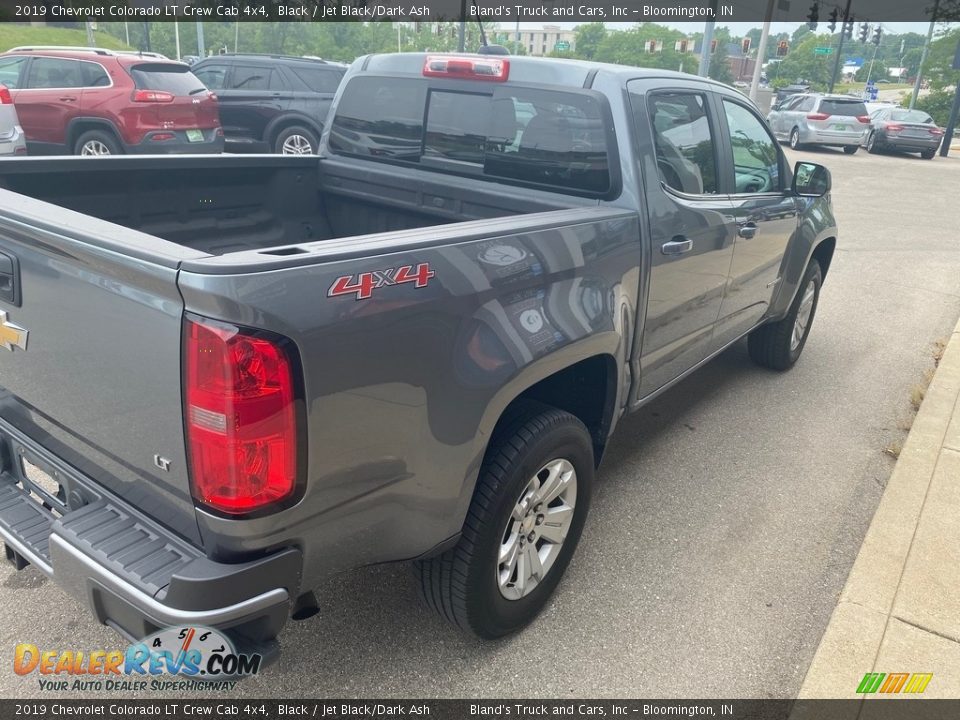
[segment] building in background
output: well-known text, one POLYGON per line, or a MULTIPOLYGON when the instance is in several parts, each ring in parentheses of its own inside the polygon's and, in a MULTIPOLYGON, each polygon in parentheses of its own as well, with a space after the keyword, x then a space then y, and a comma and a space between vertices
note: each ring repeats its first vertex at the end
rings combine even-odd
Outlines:
MULTIPOLYGON (((556 25, 545 25, 540 29, 529 30, 524 28, 520 32, 520 43, 525 49, 528 55, 539 56, 545 56, 555 51, 570 51, 575 50, 575 42, 576 34, 574 30, 564 29, 556 25)), ((508 36, 510 40, 515 40, 515 34, 512 30, 508 36)))

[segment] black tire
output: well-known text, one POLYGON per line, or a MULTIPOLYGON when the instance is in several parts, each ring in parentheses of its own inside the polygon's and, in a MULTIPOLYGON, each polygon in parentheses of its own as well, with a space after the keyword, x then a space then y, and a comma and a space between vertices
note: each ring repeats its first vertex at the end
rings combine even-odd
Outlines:
POLYGON ((874 131, 868 136, 867 145, 866 145, 868 153, 873 154, 877 154, 879 151, 879 147, 876 140, 876 132, 874 131))
POLYGON ((822 281, 822 273, 818 261, 812 259, 805 273, 793 302, 786 316, 780 321, 766 324, 752 331, 748 337, 748 349, 752 360, 761 366, 781 371, 789 370, 796 362, 803 350, 815 317, 822 281), (813 297, 809 315, 798 344, 793 346, 793 334, 800 308, 809 284, 813 282, 813 297))
POLYGON ((310 154, 317 155, 319 148, 319 141, 315 132, 307 127, 295 125, 283 129, 277 136, 274 145, 274 152, 278 154, 310 154), (292 147, 295 145, 302 148, 304 142, 309 144, 310 152, 293 152, 292 147), (284 147, 289 144, 290 148, 284 147))
POLYGON ((933 159, 936 153, 936 150, 925 150, 920 153, 921 158, 926 159, 924 160, 929 160, 933 159))
MULTIPOLYGON (((496 638, 519 630, 535 618, 556 588, 576 548, 589 507, 594 465, 591 437, 583 423, 569 413, 533 402, 519 404, 499 425, 487 451, 458 545, 439 556, 413 563, 424 601, 450 622, 485 639, 496 638), (556 459, 565 459, 574 467, 576 480, 572 519, 551 566, 529 593, 517 599, 508 599, 501 590, 499 552, 510 531, 511 515, 535 477, 541 477, 546 465, 556 459)), ((542 550, 541 539, 537 538, 535 547, 542 550)))
POLYGON ((860 147, 856 145, 843 146, 843 151, 845 154, 852 155, 857 153, 860 147))
POLYGON ((801 150, 805 147, 803 145, 799 140, 799 129, 796 127, 794 127, 791 132, 789 138, 789 146, 794 150, 801 150))
POLYGON ((101 155, 117 155, 122 154, 122 147, 114 134, 106 130, 90 130, 81 134, 74 143, 73 150, 74 155, 87 155, 92 156, 101 155), (93 148, 102 148, 101 152, 93 152, 93 148))

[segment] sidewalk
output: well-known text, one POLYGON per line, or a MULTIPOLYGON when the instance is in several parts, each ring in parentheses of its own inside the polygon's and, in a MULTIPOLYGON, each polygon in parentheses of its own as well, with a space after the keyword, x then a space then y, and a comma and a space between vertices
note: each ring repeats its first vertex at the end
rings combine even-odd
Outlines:
MULTIPOLYGON (((920 408, 853 567, 799 693, 799 698, 857 698, 857 688, 866 673, 934 673, 923 694, 906 697, 960 698, 960 398, 960 327, 958 323, 920 408)), ((875 693, 865 697, 894 699, 888 694, 875 693)))

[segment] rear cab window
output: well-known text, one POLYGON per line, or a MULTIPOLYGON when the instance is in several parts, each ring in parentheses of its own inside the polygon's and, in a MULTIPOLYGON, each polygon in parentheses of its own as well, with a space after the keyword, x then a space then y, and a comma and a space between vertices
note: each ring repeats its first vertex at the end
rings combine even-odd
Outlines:
POLYGON ((611 125, 605 102, 597 93, 578 89, 544 89, 500 85, 492 88, 482 83, 443 83, 435 87, 423 79, 357 76, 351 79, 343 92, 331 128, 330 149, 337 153, 396 162, 410 162, 434 169, 593 197, 606 196, 614 187, 612 168, 616 150, 605 129, 611 125))
POLYGON ((188 66, 170 63, 145 63, 132 66, 129 70, 137 89, 163 91, 168 92, 176 96, 186 96, 196 94, 207 89, 205 85, 191 72, 188 66))

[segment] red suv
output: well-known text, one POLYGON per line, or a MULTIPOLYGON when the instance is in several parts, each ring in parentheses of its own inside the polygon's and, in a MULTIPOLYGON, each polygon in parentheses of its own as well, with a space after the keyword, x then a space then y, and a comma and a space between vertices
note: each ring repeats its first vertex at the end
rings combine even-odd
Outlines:
POLYGON ((220 153, 224 147, 216 97, 192 73, 187 65, 153 54, 78 48, 20 47, 0 55, 0 82, 10 89, 31 154, 56 154, 99 155, 129 153, 220 153))

